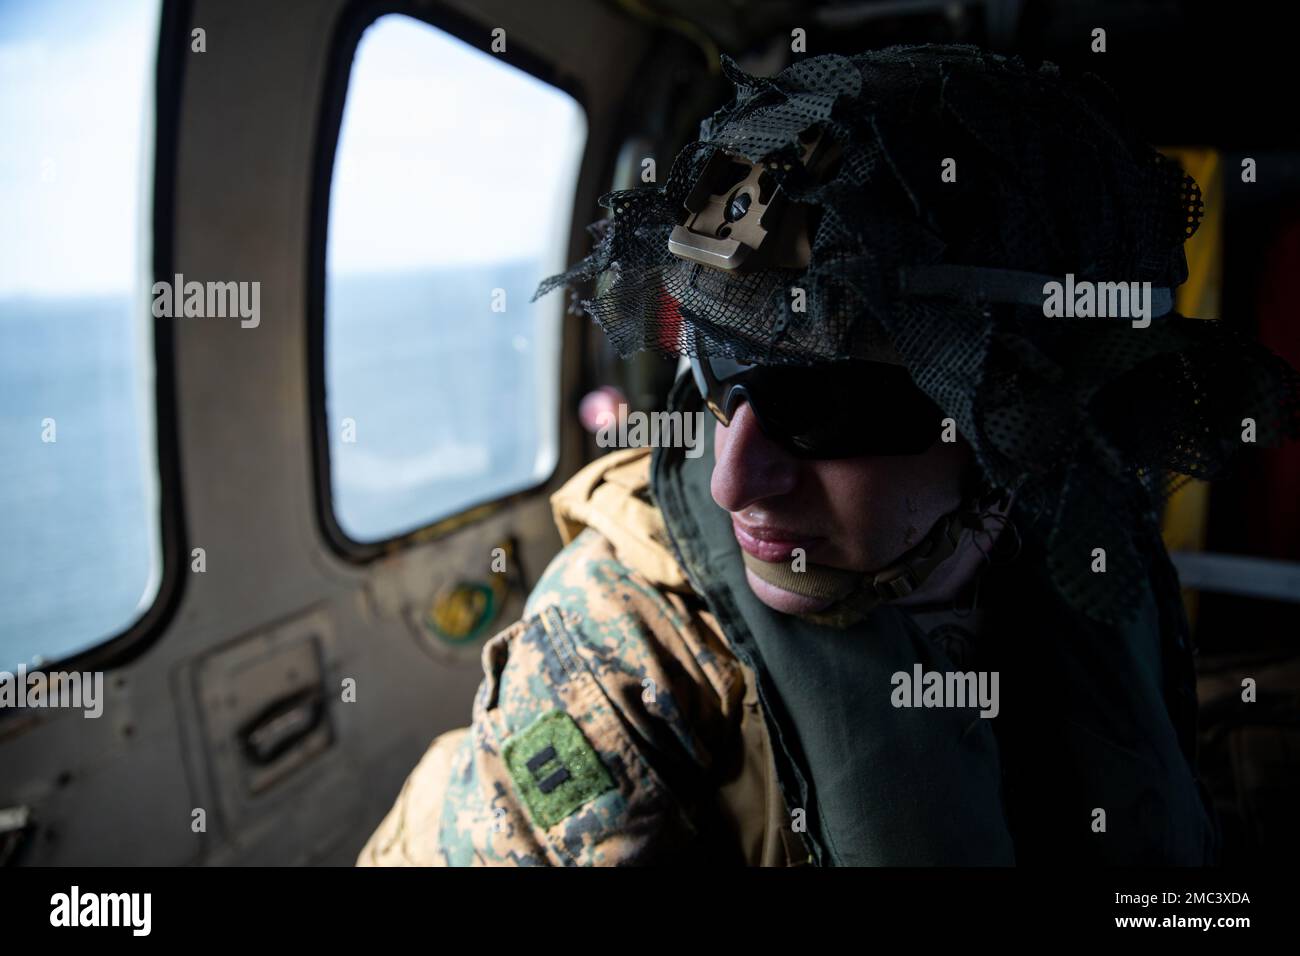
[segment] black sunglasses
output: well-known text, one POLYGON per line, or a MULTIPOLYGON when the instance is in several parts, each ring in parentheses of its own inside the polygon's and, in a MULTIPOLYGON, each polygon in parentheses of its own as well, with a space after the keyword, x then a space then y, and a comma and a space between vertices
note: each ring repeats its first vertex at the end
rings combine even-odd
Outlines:
POLYGON ((944 412, 915 385, 905 367, 881 362, 851 361, 808 366, 747 365, 720 358, 691 358, 692 375, 707 405, 719 422, 728 427, 742 400, 748 403, 763 433, 795 457, 825 459, 878 455, 916 455, 928 450, 939 437, 944 412))

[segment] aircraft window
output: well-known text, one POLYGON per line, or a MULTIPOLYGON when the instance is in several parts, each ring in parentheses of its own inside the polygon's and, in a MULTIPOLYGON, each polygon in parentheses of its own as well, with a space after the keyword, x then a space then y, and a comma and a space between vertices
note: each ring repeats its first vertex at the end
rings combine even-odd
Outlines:
POLYGON ((159 19, 159 0, 50 0, 44 3, 0 5, 0 209, 5 210, 0 235, 0 580, 0 669, 58 661, 128 629, 155 602, 162 570, 149 281, 153 74, 159 19))
POLYGON ((333 170, 327 238, 324 357, 332 503, 338 527, 355 542, 374 543, 547 480, 558 460, 560 335, 564 295, 528 302, 539 279, 564 268, 576 180, 586 137, 586 116, 575 99, 531 75, 414 18, 392 13, 376 20, 363 35, 354 57, 333 170))

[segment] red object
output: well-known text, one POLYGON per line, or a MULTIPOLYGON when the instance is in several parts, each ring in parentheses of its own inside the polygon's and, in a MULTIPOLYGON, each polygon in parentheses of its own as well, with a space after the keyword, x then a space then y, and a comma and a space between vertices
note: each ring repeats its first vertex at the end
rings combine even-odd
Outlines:
MULTIPOLYGON (((1247 515, 1252 552, 1267 557, 1286 560, 1300 560, 1300 442, 1288 441, 1281 448, 1263 449, 1259 457, 1259 471, 1250 495, 1247 515)), ((1300 297, 1295 278, 1300 272, 1300 208, 1292 208, 1281 223, 1274 241, 1269 246, 1258 293, 1258 339, 1296 368, 1300 368, 1300 297)))
POLYGON ((669 352, 678 352, 681 341, 681 332, 683 321, 678 301, 670 295, 666 289, 661 287, 658 294, 658 313, 659 323, 656 328, 657 346, 669 352))

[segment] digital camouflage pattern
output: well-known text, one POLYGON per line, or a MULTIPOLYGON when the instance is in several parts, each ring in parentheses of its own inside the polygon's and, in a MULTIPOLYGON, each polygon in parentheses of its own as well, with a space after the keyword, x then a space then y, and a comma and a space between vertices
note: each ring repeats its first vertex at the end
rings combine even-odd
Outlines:
POLYGON ((482 652, 484 678, 474 701, 471 727, 445 733, 434 741, 358 859, 359 865, 616 865, 687 860, 783 865, 808 856, 793 832, 779 792, 752 676, 736 658, 702 604, 691 592, 669 548, 659 512, 647 501, 649 449, 631 449, 604 456, 577 474, 552 499, 565 547, 548 568, 526 604, 524 618, 488 641, 482 652), (576 738, 544 736, 530 742, 557 715, 568 715, 599 762, 599 768, 578 768, 587 751, 576 738), (551 823, 540 805, 567 811, 551 823), (512 745, 521 756, 506 760, 512 745))

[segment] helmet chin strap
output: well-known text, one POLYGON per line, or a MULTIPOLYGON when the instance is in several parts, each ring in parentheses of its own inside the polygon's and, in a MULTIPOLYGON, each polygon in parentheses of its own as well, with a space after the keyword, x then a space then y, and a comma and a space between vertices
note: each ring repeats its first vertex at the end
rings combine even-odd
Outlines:
POLYGON ((788 561, 772 562, 764 561, 742 551, 745 566, 763 581, 796 594, 832 602, 819 612, 797 615, 813 622, 838 627, 846 627, 862 619, 879 604, 904 597, 918 590, 936 568, 955 553, 963 531, 984 527, 981 498, 973 497, 966 498, 958 508, 939 517, 924 538, 887 567, 869 574, 809 563, 804 571, 796 571, 788 561))

